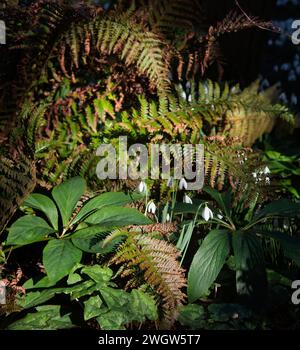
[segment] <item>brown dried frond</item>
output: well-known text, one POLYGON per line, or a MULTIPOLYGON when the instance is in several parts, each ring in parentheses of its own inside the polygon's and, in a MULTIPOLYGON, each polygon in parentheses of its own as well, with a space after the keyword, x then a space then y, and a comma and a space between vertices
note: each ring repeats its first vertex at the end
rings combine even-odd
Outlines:
POLYGON ((132 276, 128 285, 137 285, 136 281, 137 277, 136 268, 143 272, 143 278, 146 283, 150 285, 155 292, 159 295, 159 304, 161 308, 163 316, 160 324, 160 328, 170 328, 175 321, 178 314, 178 310, 184 301, 186 296, 181 289, 186 286, 186 280, 184 275, 184 271, 177 260, 179 253, 175 246, 165 241, 150 237, 146 235, 137 234, 133 234, 128 236, 127 240, 122 244, 115 255, 110 262, 112 264, 122 264, 123 270, 121 276, 132 276))

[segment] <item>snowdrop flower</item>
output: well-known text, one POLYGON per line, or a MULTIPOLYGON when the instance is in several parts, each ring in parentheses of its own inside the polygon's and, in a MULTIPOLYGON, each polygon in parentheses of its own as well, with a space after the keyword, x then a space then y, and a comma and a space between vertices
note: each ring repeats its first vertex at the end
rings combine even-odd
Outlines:
POLYGON ((147 190, 147 186, 145 182, 143 181, 141 181, 138 187, 139 192, 142 193, 146 192, 147 190))
POLYGON ((183 178, 181 178, 179 184, 179 188, 180 190, 185 189, 186 191, 187 187, 187 183, 185 179, 183 178))
POLYGON ((171 214, 167 213, 166 218, 166 222, 170 222, 171 218, 170 219, 170 215, 171 214))
POLYGON ((183 202, 189 204, 193 204, 192 200, 189 196, 185 194, 183 198, 183 202))
POLYGON ((148 203, 146 211, 149 213, 155 214, 157 208, 154 202, 152 201, 148 203))
POLYGON ((270 183, 270 177, 266 177, 265 179, 265 183, 269 185, 270 183))
POLYGON ((192 102, 192 97, 193 96, 189 95, 188 100, 188 102, 192 102))
POLYGON ((252 175, 254 178, 257 178, 257 173, 255 172, 253 172, 252 175))
POLYGON ((221 220, 223 219, 223 216, 221 214, 217 214, 217 218, 221 220))
POLYGON ((208 208, 207 205, 206 205, 201 214, 202 216, 205 221, 210 221, 208 220, 213 219, 213 211, 212 213, 211 209, 208 208))
POLYGON ((170 177, 167 182, 167 187, 172 187, 174 181, 173 177, 170 177))
POLYGON ((264 175, 270 174, 270 169, 266 166, 264 169, 263 173, 266 174, 264 175))

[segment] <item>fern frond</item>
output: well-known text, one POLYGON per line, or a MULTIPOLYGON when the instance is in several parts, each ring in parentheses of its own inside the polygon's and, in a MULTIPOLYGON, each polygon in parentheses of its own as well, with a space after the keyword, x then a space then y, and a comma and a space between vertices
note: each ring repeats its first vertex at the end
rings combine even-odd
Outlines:
POLYGON ((161 240, 138 234, 131 234, 125 242, 119 248, 117 252, 110 262, 112 264, 122 264, 123 269, 122 276, 130 276, 131 282, 137 279, 136 268, 143 272, 143 279, 160 297, 159 303, 163 313, 163 318, 161 324, 161 328, 169 328, 175 321, 178 314, 178 309, 185 300, 185 295, 181 289, 187 285, 184 276, 184 271, 180 266, 177 260, 179 253, 173 245, 161 240))

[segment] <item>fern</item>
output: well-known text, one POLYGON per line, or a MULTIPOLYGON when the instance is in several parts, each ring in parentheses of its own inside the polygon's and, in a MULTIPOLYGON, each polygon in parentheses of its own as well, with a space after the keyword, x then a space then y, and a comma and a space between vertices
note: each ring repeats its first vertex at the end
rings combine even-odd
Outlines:
POLYGON ((130 234, 126 241, 120 247, 110 262, 112 264, 122 264, 122 277, 130 276, 131 280, 129 281, 128 286, 134 284, 141 283, 138 279, 137 268, 143 273, 143 279, 160 297, 159 303, 163 313, 163 318, 161 324, 161 328, 169 328, 175 321, 178 314, 178 310, 186 298, 181 290, 186 284, 184 276, 184 271, 180 266, 177 260, 179 254, 177 250, 173 245, 161 240, 138 234, 130 234))

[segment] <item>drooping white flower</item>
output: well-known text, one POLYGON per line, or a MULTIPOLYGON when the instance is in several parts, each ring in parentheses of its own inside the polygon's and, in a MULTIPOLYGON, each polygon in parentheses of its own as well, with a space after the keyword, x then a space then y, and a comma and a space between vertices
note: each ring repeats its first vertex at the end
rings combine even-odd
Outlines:
POLYGON ((185 194, 183 198, 183 202, 189 204, 193 204, 192 200, 189 196, 185 194))
POLYGON ((171 218, 169 213, 167 213, 166 218, 166 222, 170 222, 171 218))
POLYGON ((172 187, 174 181, 173 177, 170 177, 167 182, 167 187, 172 187))
POLYGON ((145 182, 143 181, 141 181, 138 187, 139 192, 142 193, 146 192, 147 190, 147 186, 145 182))
POLYGON ((185 189, 186 190, 188 185, 187 184, 186 180, 183 178, 181 178, 179 184, 179 188, 180 190, 185 189))
POLYGON ((270 183, 270 177, 266 177, 265 180, 265 182, 268 186, 270 183))
POLYGON ((266 175, 271 173, 270 169, 269 169, 267 165, 264 169, 264 174, 266 175))
POLYGON ((222 220, 223 218, 224 217, 220 214, 217 214, 218 219, 222 220))
POLYGON ((201 214, 202 216, 205 221, 210 221, 208 220, 213 219, 213 211, 212 213, 211 209, 208 208, 207 205, 206 205, 201 214))
POLYGON ((146 211, 149 213, 155 214, 157 208, 154 202, 152 201, 150 202, 149 202, 147 206, 146 211))
POLYGON ((257 173, 255 172, 253 172, 252 175, 254 178, 257 178, 257 173))

